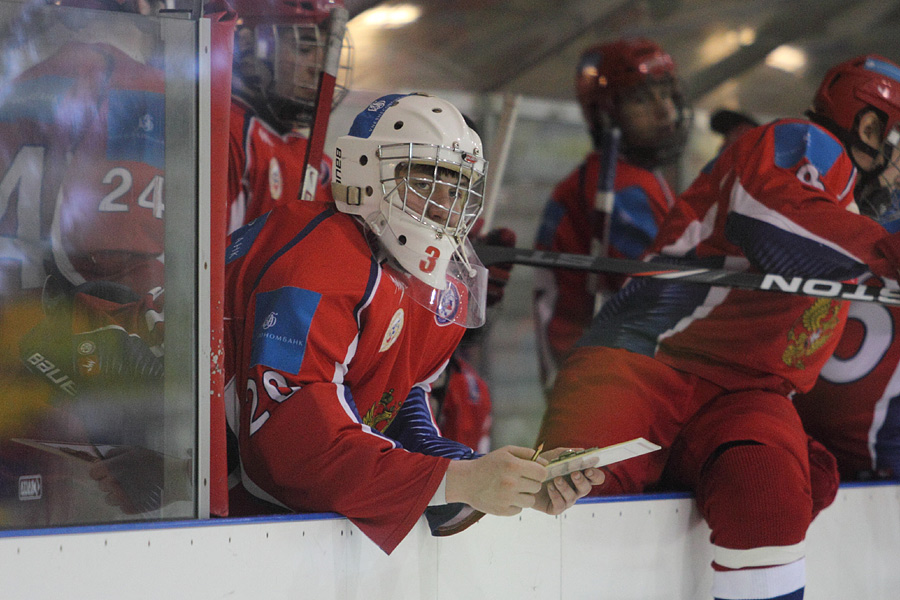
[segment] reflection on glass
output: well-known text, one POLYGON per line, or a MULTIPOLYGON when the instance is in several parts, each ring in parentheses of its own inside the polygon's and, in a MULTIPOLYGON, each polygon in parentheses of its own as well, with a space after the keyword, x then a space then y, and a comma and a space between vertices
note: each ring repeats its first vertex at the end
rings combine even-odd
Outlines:
POLYGON ((3 65, 0 76, 0 296, 0 527, 26 527, 160 517, 160 508, 182 502, 181 517, 193 514, 191 448, 167 447, 166 426, 170 408, 164 401, 165 200, 166 84, 159 20, 147 17, 70 8, 36 8, 14 2, 0 4, 3 65))

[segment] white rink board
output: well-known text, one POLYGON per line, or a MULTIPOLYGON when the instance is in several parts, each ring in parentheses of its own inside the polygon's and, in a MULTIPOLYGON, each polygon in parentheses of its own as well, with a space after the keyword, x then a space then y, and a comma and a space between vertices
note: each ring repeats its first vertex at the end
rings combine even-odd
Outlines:
MULTIPOLYGON (((195 600, 220 598, 348 600, 376 599, 445 600, 488 598, 502 600, 644 599, 708 599, 711 582, 709 532, 689 498, 631 499, 580 503, 558 518, 529 511, 512 518, 487 517, 462 534, 447 538, 432 538, 422 521, 389 558, 345 519, 298 517, 185 522, 126 527, 118 526, 57 530, 52 534, 2 532, 0 539, 0 596, 3 600, 188 598, 195 600)), ((896 600, 900 585, 900 485, 842 486, 835 503, 818 517, 808 535, 808 583, 807 600, 847 599, 896 600)))

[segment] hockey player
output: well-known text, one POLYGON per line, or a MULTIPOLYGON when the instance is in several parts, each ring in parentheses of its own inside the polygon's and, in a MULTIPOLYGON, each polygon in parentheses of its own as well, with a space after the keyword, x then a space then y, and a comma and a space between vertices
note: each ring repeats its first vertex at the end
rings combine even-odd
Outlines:
POLYGON ((451 358, 441 378, 432 384, 431 407, 442 436, 462 443, 480 453, 488 453, 491 443, 490 436, 492 421, 492 401, 489 387, 472 364, 463 357, 459 348, 451 358))
POLYGON ((896 334, 900 326, 900 309, 871 303, 857 302, 850 306, 847 323, 835 352, 823 368, 815 385, 809 392, 795 396, 794 402, 806 431, 826 447, 836 457, 841 479, 847 481, 863 481, 875 479, 900 479, 900 388, 900 339, 896 334))
MULTIPOLYGON (((658 168, 676 162, 684 147, 691 121, 688 107, 680 90, 674 60, 652 40, 625 39, 588 47, 582 52, 575 75, 577 97, 590 131, 593 147, 583 163, 556 186, 544 210, 536 239, 537 249, 582 254, 602 253, 614 257, 639 258, 656 235, 659 223, 674 201, 674 195, 658 168), (611 217, 602 205, 604 192, 615 193, 611 217), (614 139, 615 131, 621 131, 621 151, 606 141, 614 139)), ((567 270, 537 271, 534 309, 542 383, 549 389, 557 368, 589 323, 601 299, 618 289, 624 280, 621 276, 593 275, 567 270)))
MULTIPOLYGON (((669 282, 655 279, 634 279, 604 305, 559 374, 541 427, 541 438, 554 445, 604 445, 642 436, 663 446, 663 451, 611 466, 599 494, 635 493, 659 486, 690 489, 711 530, 714 553, 713 595, 717 598, 800 599, 805 586, 804 539, 811 519, 834 499, 837 474, 831 458, 832 484, 828 484, 829 457, 813 450, 789 396, 795 391, 808 391, 835 347, 847 316, 848 302, 669 282)), ((897 179, 880 177, 898 155, 896 145, 900 139, 900 67, 879 56, 863 56, 835 66, 822 81, 808 119, 780 119, 740 137, 703 171, 670 211, 651 250, 663 261, 850 281, 871 271, 897 283, 898 240, 858 209, 889 196, 897 179)))
POLYGON ((507 516, 529 506, 556 515, 600 481, 597 469, 543 485, 543 458, 533 462, 531 449, 509 446, 479 457, 468 447, 438 436, 428 404, 429 385, 439 376, 465 329, 483 323, 485 272, 465 239, 481 210, 486 163, 481 142, 452 104, 432 96, 416 94, 379 97, 357 116, 348 135, 339 138, 335 150, 334 203, 286 202, 232 234, 227 252, 226 345, 226 395, 234 400, 229 422, 239 448, 239 483, 231 491, 231 515, 278 510, 340 512, 387 552, 392 551, 427 508, 433 530, 442 534, 473 510, 507 516))
MULTIPOLYGON (((235 30, 228 172, 229 232, 268 211, 280 202, 299 199, 302 189, 307 143, 306 132, 313 120, 320 74, 323 69, 327 44, 327 30, 324 26, 334 8, 343 4, 342 0, 315 0, 311 3, 286 0, 232 0, 240 20, 235 30)), ((348 91, 350 72, 350 45, 346 40, 333 98, 322 98, 323 102, 338 104, 348 91)), ((323 155, 316 198, 325 201, 330 200, 331 159, 323 155)))
MULTIPOLYGON (((824 366, 814 387, 808 393, 795 395, 795 405, 807 431, 835 455, 842 480, 900 479, 900 349, 900 309, 871 303, 855 302, 849 307, 848 320, 835 352, 824 366)), ((900 230, 900 174, 892 162, 878 177, 891 185, 892 191, 871 196, 874 201, 860 203, 861 212, 878 220, 890 234, 900 230)), ((850 96, 851 89, 847 86, 836 86, 830 96, 840 99, 839 126, 846 130, 851 115, 861 102, 850 96)), ((834 76, 842 75, 842 71, 835 71, 834 76)))

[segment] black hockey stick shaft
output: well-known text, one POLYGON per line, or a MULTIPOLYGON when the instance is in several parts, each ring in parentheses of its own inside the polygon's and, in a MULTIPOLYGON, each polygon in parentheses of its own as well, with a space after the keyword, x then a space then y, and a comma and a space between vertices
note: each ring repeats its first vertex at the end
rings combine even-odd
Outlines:
POLYGON ((900 290, 840 282, 826 279, 808 278, 706 268, 661 262, 648 262, 637 260, 552 252, 529 249, 475 244, 474 248, 481 262, 486 266, 499 263, 509 263, 537 267, 623 274, 632 277, 644 277, 743 289, 768 291, 815 297, 871 302, 892 306, 900 305, 900 290))

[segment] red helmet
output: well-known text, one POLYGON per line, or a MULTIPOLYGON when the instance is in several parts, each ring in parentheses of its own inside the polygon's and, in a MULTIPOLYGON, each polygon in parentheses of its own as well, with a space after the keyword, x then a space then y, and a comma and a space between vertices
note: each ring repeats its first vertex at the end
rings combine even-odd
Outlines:
POLYGON ((862 110, 873 107, 881 111, 887 119, 884 131, 889 132, 895 128, 900 120, 900 66, 885 58, 877 55, 864 55, 841 63, 831 68, 826 74, 814 98, 813 107, 814 112, 831 120, 839 127, 847 132, 852 132, 858 115, 862 110))
MULTIPOLYGON (((327 19, 336 8, 343 8, 343 0, 232 0, 238 16, 234 49, 233 88, 234 94, 253 107, 260 117, 276 128, 289 129, 308 125, 313 116, 320 75, 324 67, 328 42, 327 19)), ((345 34, 332 105, 337 105, 349 89, 350 67, 350 43, 345 34)))
POLYGON ((874 158, 884 157, 871 168, 862 168, 851 151, 849 155, 859 170, 854 196, 861 213, 876 219, 892 232, 897 231, 900 212, 900 189, 896 173, 900 171, 900 159, 896 150, 900 145, 900 66, 880 55, 864 55, 845 61, 829 69, 815 95, 812 110, 807 112, 811 120, 827 128, 840 139, 848 150, 857 149, 874 158), (860 114, 873 108, 884 124, 881 147, 874 149, 861 139, 857 127, 860 114), (889 168, 891 175, 886 177, 889 168))
POLYGON ((591 121, 599 110, 612 115, 615 111, 618 99, 622 92, 650 81, 670 79, 675 79, 676 71, 673 58, 652 40, 636 38, 591 46, 584 51, 579 60, 576 72, 576 87, 577 97, 587 120, 591 121))
POLYGON ((657 83, 669 83, 677 112, 675 133, 655 140, 652 147, 647 146, 637 147, 628 143, 628 131, 623 131, 623 153, 633 162, 648 167, 653 167, 673 161, 678 157, 686 144, 690 121, 690 113, 680 88, 674 61, 671 56, 652 40, 641 38, 632 38, 590 46, 582 52, 577 66, 575 79, 577 99, 597 145, 607 120, 621 129, 627 127, 627 123, 621 123, 618 112, 622 98, 625 94, 641 86, 657 83))

